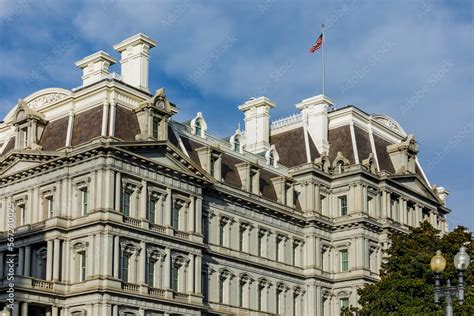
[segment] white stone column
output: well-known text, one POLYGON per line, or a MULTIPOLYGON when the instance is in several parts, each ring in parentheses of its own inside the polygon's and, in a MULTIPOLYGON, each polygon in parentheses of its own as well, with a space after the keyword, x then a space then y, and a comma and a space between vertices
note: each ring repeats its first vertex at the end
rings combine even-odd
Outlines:
POLYGON ((23 276, 24 274, 24 258, 25 260, 24 249, 25 251, 24 247, 20 247, 19 249, 18 260, 18 264, 16 274, 19 275, 23 276))
POLYGON ((166 196, 164 212, 164 226, 169 227, 171 226, 171 222, 172 204, 172 194, 171 189, 168 188, 166 191, 166 196))
POLYGON ((52 280, 53 264, 53 240, 48 240, 47 243, 47 259, 46 266, 47 264, 46 273, 46 278, 49 282, 50 281, 52 280))
POLYGON ((138 274, 139 272, 138 280, 138 284, 143 285, 146 283, 145 280, 146 272, 147 274, 146 267, 146 259, 147 255, 146 250, 146 245, 144 241, 141 241, 140 244, 141 249, 139 257, 139 265, 138 274))
POLYGON ((118 311, 118 307, 117 305, 113 305, 112 311, 112 315, 115 316, 119 316, 118 311))
POLYGON ((107 135, 107 130, 108 114, 109 106, 107 101, 104 101, 103 104, 102 122, 101 135, 102 137, 106 137, 107 135))
POLYGON ((197 255, 195 257, 195 270, 194 274, 195 278, 194 291, 196 294, 201 294, 202 284, 202 260, 201 256, 197 255))
POLYGON ((60 250, 61 240, 59 239, 54 239, 54 254, 53 273, 53 281, 59 281, 60 279, 59 272, 61 255, 60 250))
POLYGON ((59 316, 58 309, 58 307, 54 306, 52 306, 51 309, 51 315, 54 316, 59 316))
POLYGON ((382 216, 380 217, 384 218, 388 217, 387 202, 387 191, 383 190, 382 192, 381 205, 382 216))
POLYGON ((164 273, 163 280, 164 278, 164 283, 163 287, 166 289, 170 289, 171 287, 171 281, 170 277, 171 271, 171 250, 168 248, 165 249, 166 254, 164 266, 164 273))
POLYGON ((195 232, 195 198, 196 197, 192 196, 190 198, 189 210, 188 215, 189 215, 188 224, 187 230, 190 232, 195 232))
POLYGON ((120 253, 120 238, 119 236, 115 236, 113 237, 114 241, 113 262, 113 277, 116 279, 120 278, 119 277, 119 262, 121 254, 120 253))
POLYGON ((70 273, 72 262, 71 257, 71 253, 70 244, 71 244, 70 240, 65 240, 63 243, 63 255, 65 264, 62 265, 62 277, 63 275, 62 281, 66 282, 70 282, 71 281, 71 277, 70 273))
POLYGON ((112 101, 110 104, 110 110, 109 129, 109 136, 115 136, 115 124, 116 112, 116 108, 117 106, 115 101, 112 101))
POLYGON ((190 294, 194 293, 194 285, 195 267, 195 263, 194 256, 195 255, 191 254, 188 256, 190 260, 188 264, 187 271, 187 293, 190 294))
POLYGON ((321 260, 322 262, 321 255, 321 250, 320 239, 321 238, 317 237, 315 239, 315 264, 316 268, 322 269, 321 268, 321 260))
POLYGON ((30 276, 31 274, 31 246, 25 246, 24 272, 23 271, 24 276, 30 276))
POLYGON ((28 303, 26 302, 22 302, 21 305, 21 313, 20 311, 21 316, 28 316, 28 303))
POLYGON ((198 234, 202 234, 202 199, 201 197, 197 197, 195 203, 195 218, 196 222, 195 227, 195 232, 198 234))
POLYGON ((148 200, 148 184, 146 180, 141 180, 142 188, 140 195, 140 201, 139 206, 140 204, 140 209, 138 213, 138 217, 136 218, 144 220, 147 218, 148 200))
POLYGON ((115 172, 115 210, 120 213, 121 211, 121 205, 122 191, 121 176, 120 172, 115 172))

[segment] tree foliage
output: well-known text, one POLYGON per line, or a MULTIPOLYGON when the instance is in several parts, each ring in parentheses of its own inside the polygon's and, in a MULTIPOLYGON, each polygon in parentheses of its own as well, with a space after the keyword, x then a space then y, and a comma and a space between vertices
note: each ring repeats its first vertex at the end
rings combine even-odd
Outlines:
MULTIPOLYGON (((438 309, 434 303, 434 275, 430 268, 430 261, 437 249, 441 250, 446 260, 446 269, 441 275, 441 284, 445 285, 449 278, 453 285, 457 285, 458 278, 454 267, 453 258, 461 246, 465 246, 469 255, 474 259, 474 245, 471 234, 465 227, 459 227, 440 238, 439 232, 425 221, 419 228, 412 228, 409 234, 391 234, 392 245, 384 253, 388 256, 382 265, 380 273, 381 280, 374 284, 370 284, 358 290, 360 297, 359 302, 361 309, 351 308, 360 315, 444 315, 445 302, 442 300, 438 309)), ((459 315, 474 315, 474 276, 472 272, 473 268, 472 263, 465 273, 465 302, 462 307, 454 299, 454 314, 459 315)))

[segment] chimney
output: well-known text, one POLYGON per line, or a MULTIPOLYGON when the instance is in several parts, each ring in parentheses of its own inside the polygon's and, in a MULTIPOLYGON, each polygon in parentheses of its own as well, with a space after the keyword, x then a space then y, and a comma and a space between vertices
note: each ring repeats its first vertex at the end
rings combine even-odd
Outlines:
POLYGON ((150 49, 156 46, 157 42, 142 33, 139 33, 113 46, 116 51, 121 53, 121 76, 123 82, 137 88, 149 92, 148 83, 149 61, 149 49, 150 49))
POLYGON ((245 125, 245 150, 256 154, 267 151, 270 147, 269 139, 270 133, 270 109, 276 106, 274 103, 266 97, 263 96, 258 98, 253 98, 238 107, 240 111, 244 112, 245 118, 244 117, 245 125))
POLYGON ((315 143, 319 153, 329 152, 328 133, 328 108, 334 104, 330 99, 323 95, 319 95, 304 100, 298 104, 296 104, 296 108, 300 110, 308 131, 315 143))
POLYGON ((86 86, 101 80, 101 79, 106 78, 109 73, 109 66, 115 64, 116 60, 108 54, 102 51, 99 51, 80 60, 75 63, 75 65, 83 70, 83 76, 81 77, 83 81, 83 86, 86 86))

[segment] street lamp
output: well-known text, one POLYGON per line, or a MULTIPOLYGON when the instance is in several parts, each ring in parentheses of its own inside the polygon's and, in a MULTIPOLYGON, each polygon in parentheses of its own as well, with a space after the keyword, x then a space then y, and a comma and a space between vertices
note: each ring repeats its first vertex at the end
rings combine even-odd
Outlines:
POLYGON ((459 282, 457 286, 452 286, 448 278, 446 286, 442 287, 440 285, 440 274, 445 270, 446 264, 446 260, 439 249, 432 258, 430 263, 431 269, 435 275, 434 301, 438 307, 440 299, 444 297, 446 302, 446 316, 452 316, 453 312, 452 301, 453 297, 458 299, 459 303, 462 305, 464 301, 464 272, 470 264, 470 258, 466 251, 465 247, 461 247, 458 252, 454 257, 454 265, 458 273, 459 282))

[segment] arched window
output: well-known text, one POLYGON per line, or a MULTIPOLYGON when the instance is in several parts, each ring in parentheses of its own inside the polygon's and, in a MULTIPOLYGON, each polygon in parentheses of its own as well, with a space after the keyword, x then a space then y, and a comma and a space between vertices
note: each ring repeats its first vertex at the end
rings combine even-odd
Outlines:
POLYGON ((343 172, 344 162, 342 161, 338 161, 336 165, 336 174, 342 174, 343 172))
POLYGON ((279 160, 279 156, 277 151, 276 150, 275 145, 272 145, 269 150, 265 153, 265 157, 268 165, 275 167, 277 167, 277 166, 279 160))

